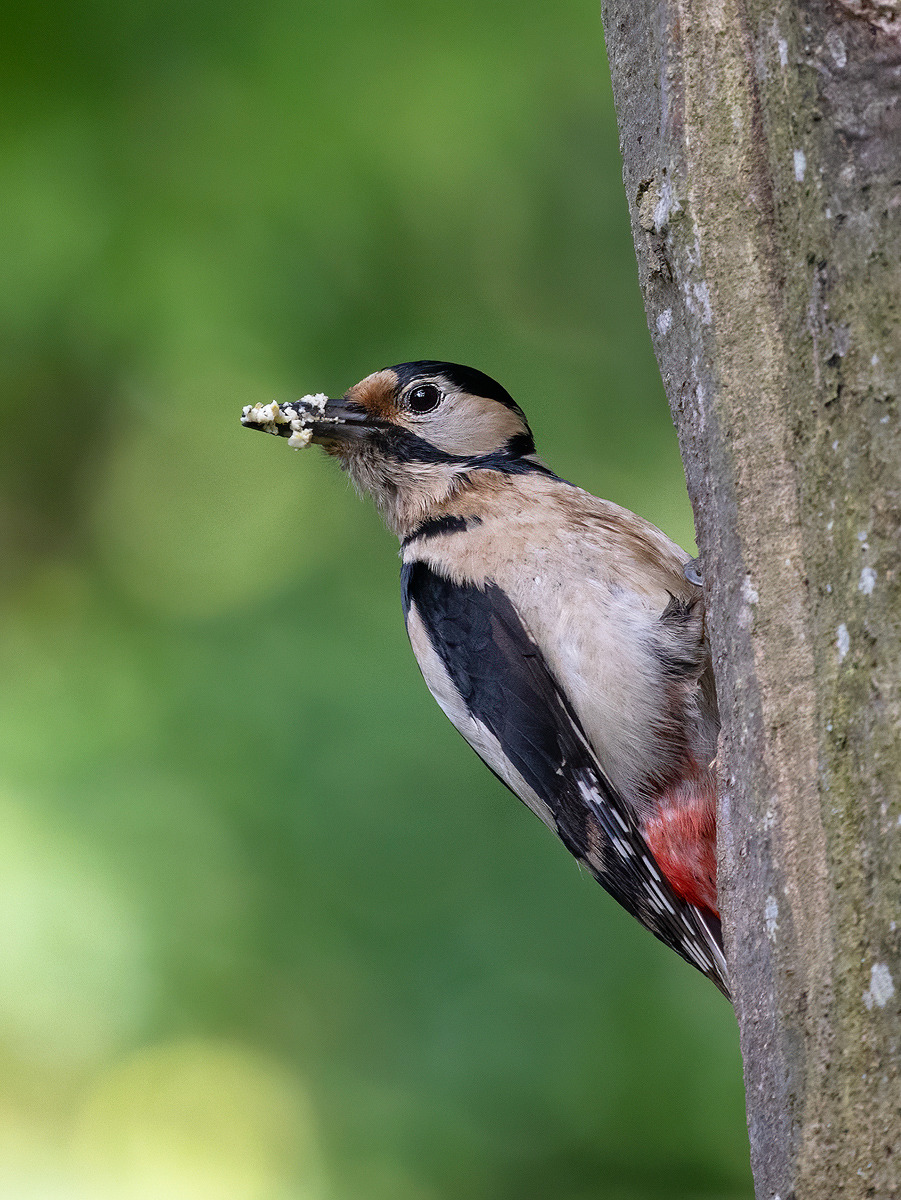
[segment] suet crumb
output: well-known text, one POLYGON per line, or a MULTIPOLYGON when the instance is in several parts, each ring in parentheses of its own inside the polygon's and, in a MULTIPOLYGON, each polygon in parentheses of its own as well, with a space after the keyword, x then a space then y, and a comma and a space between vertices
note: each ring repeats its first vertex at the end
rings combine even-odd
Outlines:
POLYGON ((241 421, 243 425, 258 428, 273 435, 286 436, 285 426, 289 427, 288 446, 296 450, 302 449, 310 444, 313 434, 312 423, 323 414, 328 397, 322 393, 304 396, 298 401, 279 406, 276 402, 243 406, 241 421))

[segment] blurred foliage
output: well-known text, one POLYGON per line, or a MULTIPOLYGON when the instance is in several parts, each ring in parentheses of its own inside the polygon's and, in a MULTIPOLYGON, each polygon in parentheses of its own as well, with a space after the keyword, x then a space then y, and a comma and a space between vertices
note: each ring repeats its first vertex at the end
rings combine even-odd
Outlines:
POLYGON ((680 466, 637 291, 598 13, 590 0, 436 4, 263 0, 253 5, 28 1, 5 6, 0 141, 3 359, 0 524, 3 545, 0 732, 0 1197, 98 1200, 654 1200, 750 1197, 737 1036, 729 1009, 713 988, 619 911, 466 749, 426 694, 404 639, 397 592, 396 545, 330 462, 246 433, 237 424, 242 404, 344 388, 383 364, 429 356, 472 363, 500 379, 528 410, 543 454, 563 475, 645 514, 685 544, 692 537, 680 466))

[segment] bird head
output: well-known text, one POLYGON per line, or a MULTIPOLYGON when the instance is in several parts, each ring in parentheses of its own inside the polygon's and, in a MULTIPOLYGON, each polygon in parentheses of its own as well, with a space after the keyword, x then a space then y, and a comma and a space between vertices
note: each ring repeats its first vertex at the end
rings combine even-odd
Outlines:
POLYGON ((427 360, 396 365, 373 373, 354 385, 339 399, 316 398, 304 408, 304 402, 279 406, 278 421, 253 420, 253 411, 245 410, 244 423, 288 437, 300 421, 307 439, 337 458, 359 488, 371 494, 388 525, 401 536, 435 511, 466 484, 474 471, 490 470, 511 474, 540 468, 527 418, 505 389, 483 372, 457 364, 427 360))

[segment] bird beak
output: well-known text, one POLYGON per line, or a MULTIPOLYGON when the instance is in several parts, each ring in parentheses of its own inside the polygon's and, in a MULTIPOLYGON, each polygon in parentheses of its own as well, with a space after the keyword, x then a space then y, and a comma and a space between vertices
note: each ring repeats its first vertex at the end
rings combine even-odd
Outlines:
POLYGON ((241 420, 243 426, 287 438, 298 448, 311 442, 322 445, 357 441, 365 437, 379 423, 364 407, 346 398, 333 399, 321 394, 302 398, 297 402, 262 404, 244 407, 241 420))

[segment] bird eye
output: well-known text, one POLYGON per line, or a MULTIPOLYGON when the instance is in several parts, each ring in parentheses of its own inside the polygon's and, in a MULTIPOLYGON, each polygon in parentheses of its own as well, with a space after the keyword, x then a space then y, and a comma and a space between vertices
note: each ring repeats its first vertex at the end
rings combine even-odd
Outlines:
POLYGON ((407 403, 411 411, 418 414, 424 414, 436 408, 442 399, 442 394, 438 387, 432 384, 423 384, 412 389, 407 395, 407 403))

